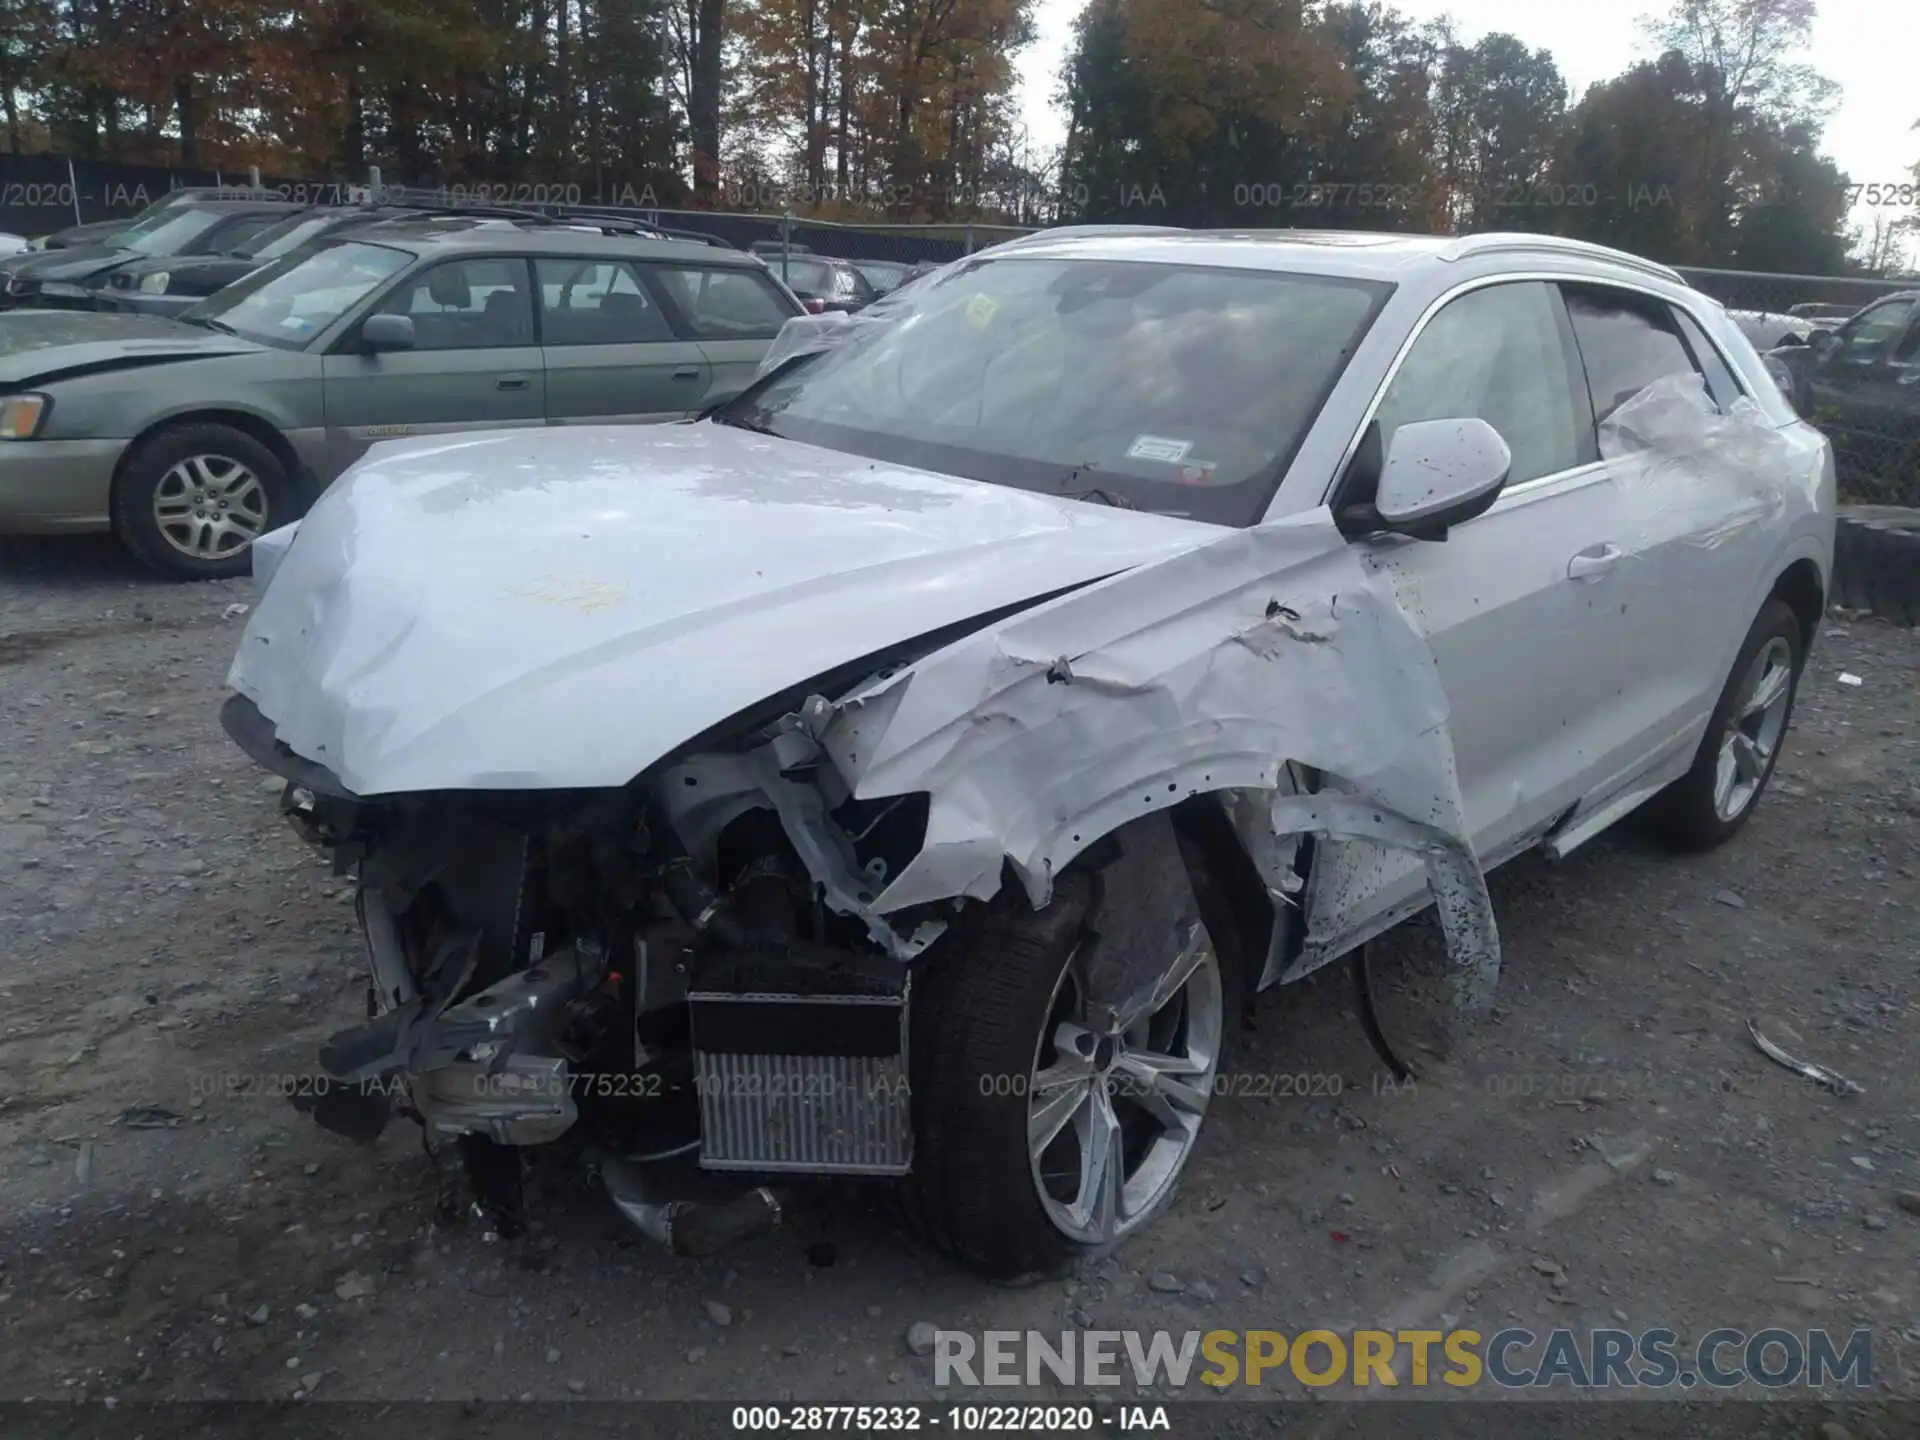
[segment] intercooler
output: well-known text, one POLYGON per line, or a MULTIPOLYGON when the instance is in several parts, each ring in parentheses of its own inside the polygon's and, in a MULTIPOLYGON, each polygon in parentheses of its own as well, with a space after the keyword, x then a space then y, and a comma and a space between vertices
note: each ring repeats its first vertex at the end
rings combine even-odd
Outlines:
MULTIPOLYGON (((912 1158, 911 1110, 907 1076, 906 977, 835 968, 786 970, 782 988, 741 988, 749 969, 704 973, 689 997, 702 1137, 700 1164, 715 1170, 893 1175, 908 1171, 912 1158)), ((752 980, 770 979, 761 966, 752 980)))

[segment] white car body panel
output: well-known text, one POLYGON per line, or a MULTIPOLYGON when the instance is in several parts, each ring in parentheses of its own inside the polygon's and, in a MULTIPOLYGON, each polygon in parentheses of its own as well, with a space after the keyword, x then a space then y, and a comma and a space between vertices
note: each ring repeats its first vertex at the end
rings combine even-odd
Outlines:
POLYGON ((292 749, 364 796, 434 789, 552 789, 622 785, 730 717, 870 656, 955 626, 972 632, 803 723, 861 796, 931 792, 927 847, 872 905, 873 914, 944 897, 992 893, 1008 860, 1038 903, 1054 870, 1119 822, 1210 788, 1277 790, 1285 762, 1316 766, 1393 817, 1394 834, 1360 839, 1357 815, 1275 802, 1274 818, 1329 837, 1315 865, 1314 932, 1300 974, 1421 903, 1423 864, 1465 971, 1498 954, 1481 887, 1435 872, 1434 853, 1458 850, 1490 864, 1555 832, 1562 850, 1687 766, 1750 621, 1789 565, 1806 560, 1824 586, 1832 568, 1833 476, 1827 443, 1798 420, 1727 311, 1656 265, 1540 237, 1248 236, 1160 232, 1041 235, 996 250, 1367 276, 1396 283, 1278 485, 1262 525, 1242 532, 966 481, 716 425, 496 433, 376 447, 263 563, 269 578, 229 677, 292 749), (1464 289, 1495 278, 1624 285, 1682 308, 1700 324, 1750 397, 1737 416, 1704 416, 1674 394, 1629 417, 1645 423, 1591 464, 1515 487, 1440 544, 1389 537, 1345 542, 1323 507, 1423 320, 1464 289))

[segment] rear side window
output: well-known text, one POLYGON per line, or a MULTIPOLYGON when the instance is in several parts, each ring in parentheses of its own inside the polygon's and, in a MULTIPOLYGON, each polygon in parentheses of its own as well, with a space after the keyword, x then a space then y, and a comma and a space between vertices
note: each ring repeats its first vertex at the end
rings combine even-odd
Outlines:
POLYGON ((1650 298, 1606 287, 1562 286, 1579 350, 1584 363, 1596 420, 1602 420, 1653 382, 1668 376, 1699 373, 1665 304, 1650 298))
POLYGON ((544 345, 561 346, 661 343, 677 339, 670 321, 630 264, 620 261, 575 259, 537 259, 536 270, 541 301, 544 345))
POLYGON ((772 338, 795 312, 791 304, 764 271, 739 267, 659 266, 653 270, 697 338, 714 340, 772 338))
POLYGON ((1676 307, 1671 312, 1699 368, 1705 376, 1710 395, 1724 412, 1743 394, 1743 388, 1715 345, 1691 316, 1676 307))

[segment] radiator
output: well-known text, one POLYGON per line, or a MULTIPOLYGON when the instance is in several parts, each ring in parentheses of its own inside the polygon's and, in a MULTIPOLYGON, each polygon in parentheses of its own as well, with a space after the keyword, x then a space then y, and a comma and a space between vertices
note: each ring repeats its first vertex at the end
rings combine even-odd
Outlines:
POLYGON ((886 1175, 906 1173, 912 1161, 911 1108, 907 1077, 906 992, 889 995, 849 995, 694 992, 689 994, 701 1127, 701 1166, 717 1170, 886 1175))

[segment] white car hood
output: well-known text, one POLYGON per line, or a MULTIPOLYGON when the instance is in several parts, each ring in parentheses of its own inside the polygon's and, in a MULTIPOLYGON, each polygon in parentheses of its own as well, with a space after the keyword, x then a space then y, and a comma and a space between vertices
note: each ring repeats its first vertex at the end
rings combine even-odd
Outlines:
POLYGON ((228 677, 296 754, 330 769, 350 791, 365 795, 439 789, 541 789, 622 785, 679 745, 747 708, 837 667, 971 618, 1199 546, 1222 535, 1217 527, 955 479, 709 423, 652 428, 602 427, 491 432, 381 445, 322 496, 271 570, 228 677))

